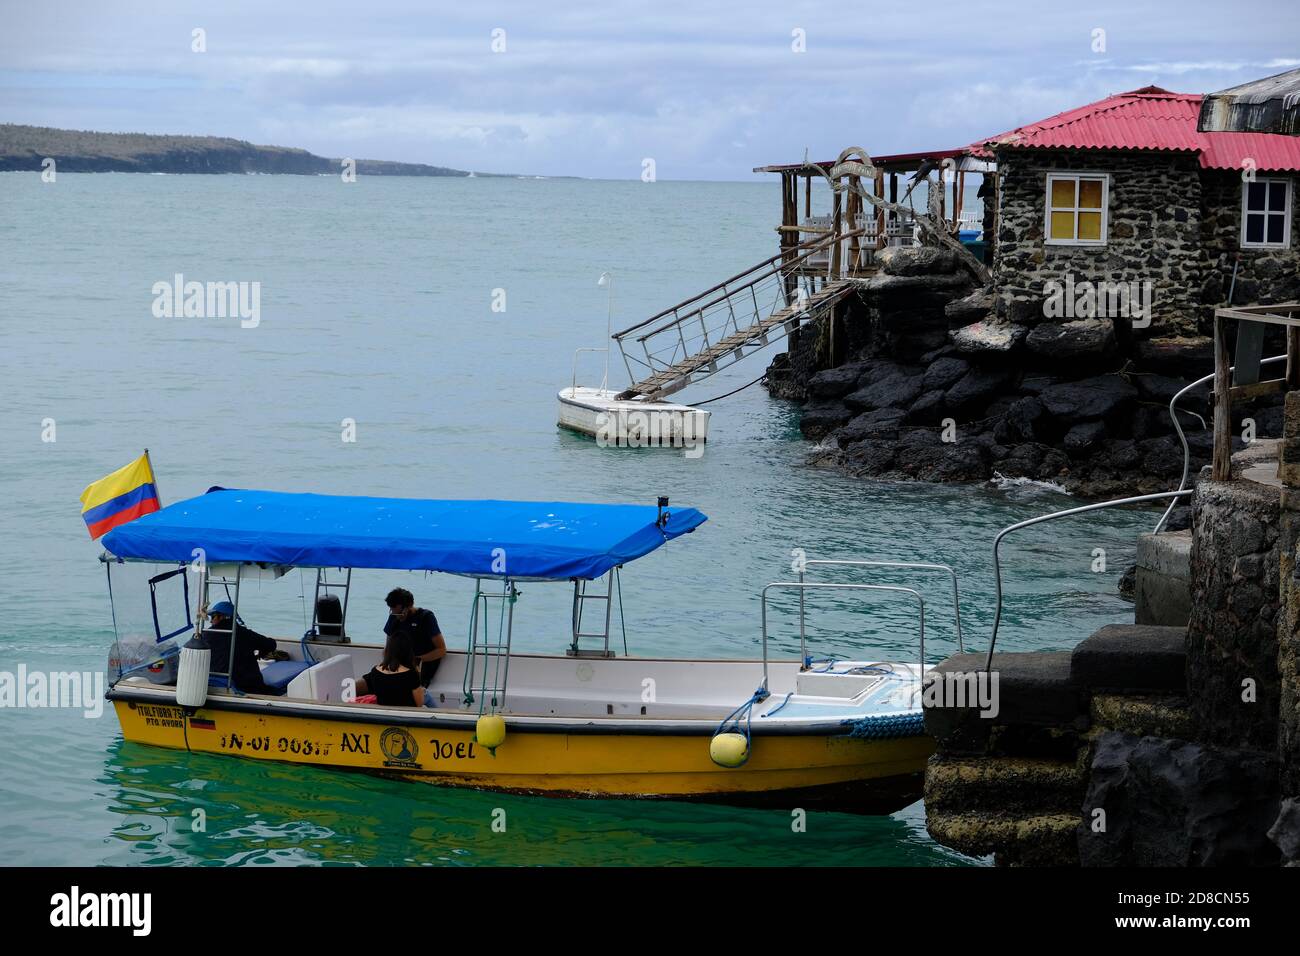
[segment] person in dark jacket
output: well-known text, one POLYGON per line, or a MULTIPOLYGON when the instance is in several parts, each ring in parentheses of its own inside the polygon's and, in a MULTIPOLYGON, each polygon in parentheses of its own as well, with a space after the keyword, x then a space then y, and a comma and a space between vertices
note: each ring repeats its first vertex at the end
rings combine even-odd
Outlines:
POLYGON ((211 649, 211 674, 225 675, 231 667, 235 689, 245 693, 279 696, 285 694, 285 689, 271 687, 264 682, 257 661, 259 655, 266 659, 277 657, 279 653, 275 641, 256 632, 241 623, 233 622, 234 608, 229 601, 220 601, 208 610, 208 625, 202 633, 211 649), (231 624, 234 624, 235 648, 232 668, 231 661, 231 624))

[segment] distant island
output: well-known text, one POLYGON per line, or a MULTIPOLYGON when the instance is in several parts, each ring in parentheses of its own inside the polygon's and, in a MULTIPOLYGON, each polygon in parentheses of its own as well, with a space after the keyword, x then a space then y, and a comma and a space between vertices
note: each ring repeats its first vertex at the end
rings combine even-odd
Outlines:
MULTIPOLYGON (((125 172, 191 174, 256 174, 339 175, 342 171, 341 160, 318 156, 302 149, 259 145, 232 138, 79 131, 0 123, 0 171, 41 171, 44 158, 54 158, 58 172, 125 172)), ((367 176, 414 176, 459 177, 506 175, 473 172, 425 164, 356 159, 356 174, 367 176)))

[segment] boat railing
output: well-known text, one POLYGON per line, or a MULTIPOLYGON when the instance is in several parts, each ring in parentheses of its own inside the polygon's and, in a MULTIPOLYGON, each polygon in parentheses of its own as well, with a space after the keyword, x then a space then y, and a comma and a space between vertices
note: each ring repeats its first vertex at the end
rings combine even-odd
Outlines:
MULTIPOLYGON (((1171 399, 1169 405, 1169 413, 1183 448, 1183 464, 1182 477, 1178 488, 1179 492, 1186 488, 1190 475, 1190 449, 1178 415, 1177 403, 1194 389, 1211 382, 1215 378, 1215 373, 1211 373, 1194 381, 1177 392, 1171 399)), ((1159 533, 1165 525, 1177 503, 1176 499, 1171 501, 1154 528, 1152 533, 1159 533)), ((1287 360, 1286 353, 1261 359, 1259 365, 1264 365, 1287 360)), ((1235 371, 1236 365, 1228 367, 1229 374, 1235 371)))
MULTIPOLYGON (((609 347, 580 347, 575 350, 572 365, 572 387, 575 391, 577 387, 577 366, 580 353, 587 352, 598 352, 609 353, 609 347)), ((607 381, 602 383, 602 389, 607 386, 607 381)))
MULTIPOLYGON (((763 662, 763 690, 770 690, 768 676, 768 592, 774 589, 799 590, 801 603, 804 593, 809 590, 867 591, 908 594, 917 600, 919 627, 919 659, 918 676, 923 675, 925 664, 925 601, 920 592, 912 588, 900 586, 830 582, 813 582, 794 581, 768 583, 761 592, 762 650, 763 662)), ((801 626, 801 649, 800 666, 805 667, 807 662, 806 644, 801 626)))
POLYGON ((1192 494, 1192 489, 1181 489, 1173 491, 1134 496, 1091 504, 1044 514, 1005 527, 995 536, 993 547, 993 564, 995 576, 996 597, 995 614, 985 670, 990 671, 1003 608, 1003 593, 1000 560, 1000 546, 1004 538, 1013 532, 1048 521, 1108 508, 1166 499, 1175 499, 1192 494))
MULTIPOLYGON (((946 573, 949 577, 951 582, 958 653, 964 653, 964 647, 960 611, 959 585, 957 573, 951 566, 944 564, 892 561, 859 560, 853 559, 804 559, 799 562, 799 567, 806 569, 814 567, 867 568, 908 570, 939 571, 946 573)), ((804 595, 800 592, 799 619, 801 643, 801 659, 806 659, 805 618, 805 608, 804 595)), ((798 571, 798 578, 801 583, 805 580, 805 571, 798 571)))

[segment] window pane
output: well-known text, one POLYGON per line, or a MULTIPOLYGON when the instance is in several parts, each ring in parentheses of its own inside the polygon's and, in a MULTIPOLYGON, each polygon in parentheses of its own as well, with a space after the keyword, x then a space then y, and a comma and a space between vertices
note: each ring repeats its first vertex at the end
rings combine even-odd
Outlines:
POLYGON ((1285 210, 1286 186, 1286 182, 1274 182, 1269 184, 1268 208, 1272 211, 1281 212, 1285 210))
POLYGON ((1263 210, 1265 206, 1266 183, 1256 182, 1246 183, 1247 195, 1247 209, 1252 210, 1263 210))
POLYGON ((1260 214, 1249 214, 1246 218, 1246 225, 1245 238, 1248 243, 1258 243, 1263 241, 1264 233, 1264 216, 1260 214))
POLYGON ((1079 180, 1079 204, 1080 208, 1100 209, 1102 204, 1102 182, 1097 180, 1079 180))
POLYGON ((1069 212, 1052 212, 1051 217, 1051 239, 1074 239, 1074 214, 1069 212))
POLYGON ((1067 180, 1057 179, 1052 181, 1051 188, 1051 207, 1056 208, 1070 208, 1074 206, 1075 194, 1075 180, 1067 180))
POLYGON ((1285 218, 1280 215, 1270 215, 1266 217, 1267 219, 1267 242, 1281 244, 1283 240, 1285 218))
POLYGON ((1079 212, 1079 240, 1101 240, 1101 212, 1079 212))

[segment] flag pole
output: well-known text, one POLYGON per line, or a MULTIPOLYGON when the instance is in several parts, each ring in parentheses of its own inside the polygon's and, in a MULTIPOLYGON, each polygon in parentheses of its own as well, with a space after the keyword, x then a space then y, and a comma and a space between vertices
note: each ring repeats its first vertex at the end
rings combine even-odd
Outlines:
POLYGON ((149 465, 150 472, 153 477, 153 482, 155 489, 155 494, 157 498, 159 507, 162 508, 161 496, 158 488, 158 484, 156 478, 156 472, 153 466, 151 456, 147 446, 144 450, 144 455, 149 465))

